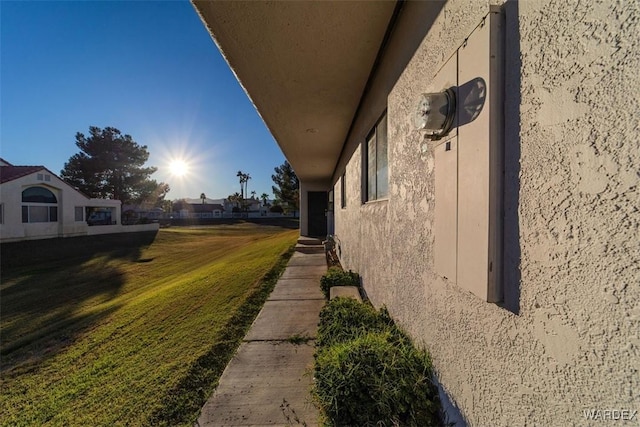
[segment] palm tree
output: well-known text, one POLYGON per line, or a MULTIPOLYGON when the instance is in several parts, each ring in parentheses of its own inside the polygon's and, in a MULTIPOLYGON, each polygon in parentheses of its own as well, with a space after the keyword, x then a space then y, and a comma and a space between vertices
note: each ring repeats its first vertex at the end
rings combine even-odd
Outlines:
POLYGON ((268 194, 264 193, 262 193, 260 197, 260 200, 261 198, 263 202, 263 206, 267 206, 268 194))
POLYGON ((240 170, 239 170, 236 175, 239 179, 240 187, 241 185, 240 199, 244 205, 245 196, 248 196, 248 181, 252 177, 248 174, 244 173, 240 170))
POLYGON ((202 204, 205 204, 206 197, 205 193, 201 193, 200 198, 202 200, 202 204))
POLYGON ((236 175, 239 179, 240 184, 241 188, 240 196, 243 198, 244 198, 244 187, 243 185, 245 181, 245 174, 240 170, 239 170, 236 175))
POLYGON ((251 178, 252 177, 248 174, 244 174, 245 191, 244 194, 248 196, 248 182, 251 178))
POLYGON ((251 193, 252 199, 255 199, 256 193, 257 195, 256 191, 252 191, 251 193))
POLYGON ((233 194, 228 196, 227 199, 229 202, 234 203, 238 203, 242 200, 241 195, 237 192, 233 194))

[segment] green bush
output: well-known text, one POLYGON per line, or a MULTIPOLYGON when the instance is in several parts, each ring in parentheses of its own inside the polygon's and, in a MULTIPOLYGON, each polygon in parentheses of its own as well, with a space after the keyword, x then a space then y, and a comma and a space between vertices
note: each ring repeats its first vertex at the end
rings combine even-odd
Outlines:
POLYGON ((316 343, 314 395, 329 425, 342 426, 397 426, 422 426, 441 425, 440 405, 436 387, 432 383, 432 366, 428 354, 415 348, 408 336, 397 327, 386 309, 378 311, 368 303, 364 303, 348 298, 337 298, 328 302, 321 311, 316 343))
POLYGON ((391 331, 383 332, 368 332, 355 339, 320 349, 316 357, 315 376, 315 396, 326 416, 329 425, 342 426, 429 426, 440 425, 440 407, 436 388, 432 382, 432 369, 431 362, 427 354, 410 345, 398 345, 391 331))
POLYGON ((359 275, 351 271, 346 272, 339 267, 332 267, 321 277, 320 286, 322 291, 327 299, 329 295, 330 288, 334 286, 359 286, 360 282, 359 275))
POLYGON ((379 312, 370 304, 357 301, 351 298, 335 298, 327 303, 320 312, 320 318, 317 335, 316 345, 321 348, 352 340, 368 332, 379 332, 390 331, 397 340, 407 339, 395 325, 385 308, 379 312))

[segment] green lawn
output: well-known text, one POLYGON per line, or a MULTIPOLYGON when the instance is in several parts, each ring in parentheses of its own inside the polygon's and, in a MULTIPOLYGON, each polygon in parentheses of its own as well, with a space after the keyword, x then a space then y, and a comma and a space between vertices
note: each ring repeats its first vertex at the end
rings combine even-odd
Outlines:
POLYGON ((199 408, 215 386, 222 369, 269 292, 284 265, 298 234, 297 230, 241 223, 221 226, 161 229, 156 235, 143 234, 56 240, 2 245, 1 320, 0 425, 192 425, 199 408))

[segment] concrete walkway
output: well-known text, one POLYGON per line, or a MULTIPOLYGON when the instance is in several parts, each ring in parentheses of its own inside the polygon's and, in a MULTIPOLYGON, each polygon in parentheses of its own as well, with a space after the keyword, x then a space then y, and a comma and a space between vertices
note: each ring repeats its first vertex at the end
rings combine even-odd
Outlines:
POLYGON ((318 412, 311 402, 310 393, 313 359, 314 341, 292 344, 293 338, 315 338, 320 310, 325 303, 319 287, 319 279, 327 270, 325 254, 296 252, 290 260, 287 267, 243 341, 237 352, 220 378, 219 386, 203 407, 196 426, 270 426, 297 425, 316 426, 318 422, 318 412))

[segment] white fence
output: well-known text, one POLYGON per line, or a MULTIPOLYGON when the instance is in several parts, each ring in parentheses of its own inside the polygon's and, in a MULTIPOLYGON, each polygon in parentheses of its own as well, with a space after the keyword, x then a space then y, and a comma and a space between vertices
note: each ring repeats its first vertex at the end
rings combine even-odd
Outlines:
POLYGON ((87 231, 87 235, 95 235, 106 234, 130 232, 154 231, 159 229, 159 223, 152 223, 148 224, 124 225, 119 224, 117 225, 101 225, 89 226, 87 231))

